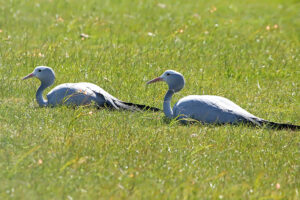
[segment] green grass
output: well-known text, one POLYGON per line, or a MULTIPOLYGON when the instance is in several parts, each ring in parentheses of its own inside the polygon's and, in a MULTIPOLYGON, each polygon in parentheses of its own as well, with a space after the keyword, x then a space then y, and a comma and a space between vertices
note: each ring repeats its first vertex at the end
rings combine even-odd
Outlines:
POLYGON ((36 79, 21 81, 22 77, 28 74, 38 65, 48 65, 56 71, 56 85, 65 82, 88 81, 98 85, 121 100, 161 107, 167 84, 145 85, 146 81, 160 75, 167 69, 177 70, 185 76, 187 84, 184 90, 174 96, 173 103, 181 97, 191 94, 209 94, 227 97, 252 113, 267 120, 300 124, 299 68, 300 8, 298 1, 261 0, 199 1, 186 0, 178 1, 167 0, 157 1, 120 0, 108 1, 74 1, 46 0, 42 1, 0 0, 0 195, 0 199, 300 199, 299 145, 300 141, 299 132, 252 128, 244 126, 212 126, 194 125, 186 126, 166 121, 163 113, 114 111, 85 108, 73 109, 64 107, 52 108, 39 108, 35 100, 35 93, 40 81, 36 79), (91 36, 84 40, 79 37, 82 32, 91 36))

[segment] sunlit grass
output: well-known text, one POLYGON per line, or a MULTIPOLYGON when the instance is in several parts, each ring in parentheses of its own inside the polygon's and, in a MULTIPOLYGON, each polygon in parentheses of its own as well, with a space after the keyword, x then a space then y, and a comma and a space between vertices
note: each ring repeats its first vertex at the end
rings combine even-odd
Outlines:
POLYGON ((191 94, 209 94, 227 97, 259 117, 278 122, 300 123, 299 68, 299 13, 300 5, 295 1, 216 1, 128 1, 11 1, 0 3, 0 185, 0 199, 158 199, 299 199, 299 146, 300 138, 298 132, 261 129, 244 126, 205 126, 197 124, 185 126, 165 119, 163 113, 114 111, 91 108, 39 108, 35 100, 35 93, 40 81, 36 79, 21 81, 22 77, 28 74, 38 65, 52 66, 56 74, 56 85, 67 82, 89 81, 96 84, 121 100, 154 106, 162 108, 162 101, 167 88, 164 83, 146 86, 147 81, 162 74, 167 69, 173 69, 182 73, 186 80, 186 87, 174 97, 173 104, 181 97, 191 94), (80 37, 84 33, 89 37, 80 37))

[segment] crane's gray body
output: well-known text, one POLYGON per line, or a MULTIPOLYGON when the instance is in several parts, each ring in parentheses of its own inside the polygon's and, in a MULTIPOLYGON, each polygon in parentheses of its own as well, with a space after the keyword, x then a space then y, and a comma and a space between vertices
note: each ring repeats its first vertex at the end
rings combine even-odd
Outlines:
POLYGON ((246 122, 250 121, 255 123, 257 121, 261 120, 261 119, 253 115, 230 100, 223 97, 210 95, 191 95, 185 97, 181 99, 174 105, 173 110, 173 118, 177 118, 179 119, 186 118, 190 118, 194 119, 203 123, 218 123, 222 124, 227 123, 233 123, 246 122))
POLYGON ((109 106, 116 107, 117 107, 114 103, 113 101, 119 101, 118 99, 114 97, 98 86, 94 84, 85 82, 81 82, 79 83, 67 83, 59 85, 52 89, 47 95, 48 103, 50 106, 63 105, 86 105, 93 104, 93 103, 100 107, 104 106, 105 104, 109 106))

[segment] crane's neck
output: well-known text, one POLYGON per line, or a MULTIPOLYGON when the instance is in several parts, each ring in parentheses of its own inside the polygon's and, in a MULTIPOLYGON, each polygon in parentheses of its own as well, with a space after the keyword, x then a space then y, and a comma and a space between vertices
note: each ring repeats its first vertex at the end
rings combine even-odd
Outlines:
POLYGON ((36 93, 36 99, 40 107, 44 107, 48 105, 48 104, 47 100, 44 99, 42 93, 43 95, 43 91, 49 86, 47 85, 46 84, 42 82, 36 93))
POLYGON ((164 98, 163 109, 164 112, 167 118, 172 119, 173 117, 173 111, 171 107, 171 101, 172 97, 175 92, 171 90, 168 90, 168 91, 165 96, 164 98))

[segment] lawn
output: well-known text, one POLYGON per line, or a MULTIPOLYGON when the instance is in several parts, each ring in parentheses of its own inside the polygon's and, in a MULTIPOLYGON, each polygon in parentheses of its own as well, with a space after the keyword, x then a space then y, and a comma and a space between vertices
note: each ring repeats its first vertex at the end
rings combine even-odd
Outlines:
POLYGON ((37 79, 20 80, 38 65, 51 66, 56 73, 56 85, 61 83, 87 81, 98 85, 121 100, 154 106, 161 108, 167 85, 163 83, 146 86, 147 81, 160 75, 167 69, 179 70, 186 78, 186 87, 172 98, 173 105, 180 98, 190 94, 207 94, 227 97, 255 115, 271 121, 300 124, 300 57, 300 3, 295 0, 231 0, 227 1, 217 0, 206 1, 184 0, 141 1, 137 0, 100 0, 81 1, 77 0, 9 1, 0 0, 0 195, 0 199, 190 199, 300 199, 300 138, 299 131, 277 130, 239 126, 211 126, 196 124, 187 126, 166 119, 163 113, 118 111, 85 107, 74 109, 66 107, 48 108, 39 108, 35 98, 35 93, 40 83, 37 79), (80 37, 82 33, 89 37, 80 37))

